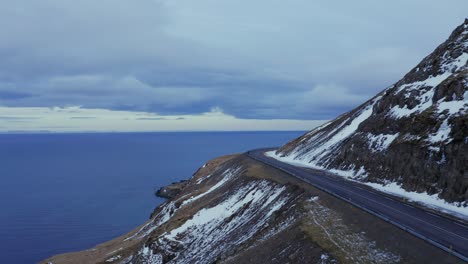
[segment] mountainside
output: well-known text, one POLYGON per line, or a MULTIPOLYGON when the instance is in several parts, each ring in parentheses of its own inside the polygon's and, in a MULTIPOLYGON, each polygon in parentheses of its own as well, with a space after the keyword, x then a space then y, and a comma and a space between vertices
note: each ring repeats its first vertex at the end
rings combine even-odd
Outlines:
POLYGON ((279 160, 300 163, 312 168, 323 169, 357 180, 385 185, 396 184, 407 191, 435 194, 449 202, 458 202, 458 205, 466 206, 468 199, 468 83, 468 18, 463 24, 456 28, 447 40, 438 47, 400 80, 357 108, 281 147, 275 154, 279 160))
POLYGON ((235 155, 212 160, 195 173, 189 181, 182 183, 176 183, 164 189, 172 190, 172 198, 154 210, 149 221, 128 234, 85 251, 55 256, 40 263, 68 264, 75 263, 118 263, 125 264, 152 263, 156 264, 171 263, 313 263, 321 264, 334 263, 423 263, 432 261, 438 263, 462 263, 462 261, 408 233, 347 203, 317 189, 289 175, 253 160, 245 155, 235 155))

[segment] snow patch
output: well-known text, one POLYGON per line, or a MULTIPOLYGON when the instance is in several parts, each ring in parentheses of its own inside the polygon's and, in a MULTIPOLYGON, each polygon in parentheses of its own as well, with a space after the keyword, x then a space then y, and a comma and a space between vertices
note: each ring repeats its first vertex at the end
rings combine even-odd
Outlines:
POLYGON ((223 178, 208 190, 196 196, 190 198, 186 200, 182 203, 182 206, 186 205, 195 201, 205 196, 214 191, 236 176, 238 175, 242 168, 238 167, 239 168, 231 169, 231 168, 225 171, 222 175, 223 178))
POLYGON ((330 256, 327 254, 321 254, 320 259, 318 263, 319 264, 335 263, 337 262, 334 261, 330 261, 330 256))
POLYGON ((464 96, 464 101, 459 100, 446 102, 446 101, 438 103, 437 112, 440 114, 446 110, 448 115, 461 114, 466 114, 468 109, 468 96, 464 96))
POLYGON ((209 174, 209 175, 201 177, 200 178, 196 180, 196 183, 197 185, 208 179, 213 175, 211 174, 209 174))
POLYGON ((285 189, 285 187, 274 184, 268 181, 253 181, 230 193, 223 201, 210 208, 204 208, 195 213, 192 218, 186 221, 180 226, 160 236, 157 241, 158 247, 175 255, 174 262, 179 263, 194 262, 201 261, 206 262, 214 260, 216 256, 246 241, 268 226, 267 222, 273 213, 281 209, 285 204, 288 199, 288 195, 282 195, 285 189), (174 247, 178 248, 177 252, 172 251, 174 247), (237 232, 242 229, 242 233, 237 232), (229 239, 229 243, 225 242, 229 239))
POLYGON ((106 262, 114 262, 120 259, 121 259, 121 255, 116 255, 118 256, 114 256, 106 260, 106 262))
POLYGON ((369 147, 372 152, 381 152, 387 149, 390 145, 399 135, 399 133, 393 134, 386 134, 374 135, 370 133, 367 135, 369 147))
POLYGON ((138 254, 140 255, 143 261, 142 262, 142 263, 159 264, 163 264, 163 258, 161 254, 154 254, 151 248, 150 248, 146 246, 140 250, 138 254))
MULTIPOLYGON (((329 171, 335 174, 346 178, 355 179, 363 179, 367 177, 368 175, 364 167, 362 166, 358 169, 360 170, 355 170, 354 168, 346 170, 342 169, 329 169, 329 171)), ((325 168, 322 169, 325 170, 325 168)))
POLYGON ((451 127, 448 123, 448 119, 445 119, 441 125, 436 133, 430 134, 427 140, 427 142, 433 144, 441 142, 443 142, 446 144, 450 143, 452 140, 449 136, 451 131, 451 127))
POLYGON ((419 81, 402 85, 398 88, 395 94, 397 94, 403 91, 407 94, 411 91, 419 89, 425 87, 435 87, 437 86, 449 77, 452 74, 449 72, 445 72, 441 74, 436 76, 431 76, 426 79, 427 80, 419 81))
POLYGON ((315 196, 311 197, 306 201, 311 202, 315 202, 319 200, 319 197, 318 196, 315 196))
POLYGON ((458 70, 467 65, 468 59, 468 53, 463 53, 452 62, 450 64, 444 65, 443 64, 443 68, 445 66, 447 70, 454 72, 458 70))
POLYGON ((434 88, 432 88, 415 97, 415 100, 419 100, 419 104, 409 110, 408 106, 405 104, 402 108, 397 105, 391 108, 389 112, 389 116, 391 116, 395 118, 400 118, 410 116, 411 114, 418 113, 425 111, 427 109, 432 106, 432 99, 434 95, 434 88))
POLYGON ((403 136, 403 140, 408 141, 417 141, 421 139, 422 137, 418 135, 413 135, 408 133, 403 136))
POLYGON ((315 169, 320 170, 327 170, 339 176, 352 179, 362 179, 367 177, 368 175, 364 167, 362 165, 357 171, 353 168, 347 169, 348 170, 342 169, 327 169, 326 167, 319 165, 314 161, 308 162, 301 159, 296 159, 293 155, 289 156, 285 156, 283 157, 279 155, 274 151, 265 152, 266 157, 270 157, 282 162, 288 163, 295 166, 315 169))
MULTIPOLYGON (((193 218, 187 221, 180 227, 173 230, 169 233, 163 236, 168 239, 174 240, 178 234, 186 232, 190 228, 194 228, 205 225, 212 221, 219 221, 220 219, 224 219, 232 215, 236 212, 246 204, 250 202, 257 202, 259 199, 264 198, 265 193, 263 189, 254 189, 249 192, 245 194, 249 188, 242 188, 239 192, 232 196, 227 200, 211 208, 205 209, 200 210, 193 218)), ((285 188, 281 188, 271 196, 270 196, 266 202, 268 204, 278 196, 285 188)))
POLYGON ((121 247, 113 251, 106 254, 107 255, 112 255, 122 250, 124 248, 121 247))

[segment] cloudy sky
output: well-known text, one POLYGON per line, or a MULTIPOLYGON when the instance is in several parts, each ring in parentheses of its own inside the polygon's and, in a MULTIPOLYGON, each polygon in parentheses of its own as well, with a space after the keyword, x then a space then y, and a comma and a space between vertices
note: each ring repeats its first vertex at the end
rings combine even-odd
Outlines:
POLYGON ((427 1, 376 1, 252 0, 248 1, 230 0, 40 0, 0 0, 0 127, 0 131, 29 130, 87 130, 200 130, 206 123, 207 130, 308 129, 345 111, 351 110, 400 78, 447 37, 456 26, 462 23, 468 9, 468 0, 427 1))

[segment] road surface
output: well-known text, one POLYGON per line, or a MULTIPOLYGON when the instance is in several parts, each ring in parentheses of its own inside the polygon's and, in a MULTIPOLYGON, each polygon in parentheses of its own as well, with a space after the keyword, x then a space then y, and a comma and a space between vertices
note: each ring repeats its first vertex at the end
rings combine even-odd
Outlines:
POLYGON ((362 209, 415 235, 440 248, 449 252, 467 262, 468 262, 468 226, 463 223, 426 211, 421 208, 412 206, 398 199, 394 199, 375 190, 367 188, 360 184, 337 177, 314 173, 306 168, 298 167, 277 160, 264 155, 264 152, 272 150, 272 148, 267 149, 258 149, 247 152, 247 155, 256 160, 283 171, 304 181, 318 188, 350 203, 362 209))

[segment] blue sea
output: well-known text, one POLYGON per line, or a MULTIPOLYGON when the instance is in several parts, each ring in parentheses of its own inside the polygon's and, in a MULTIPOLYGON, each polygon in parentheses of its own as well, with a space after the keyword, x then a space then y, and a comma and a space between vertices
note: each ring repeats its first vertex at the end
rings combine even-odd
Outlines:
POLYGON ((73 251, 83 250, 126 233, 147 220, 153 209, 165 200, 155 197, 154 192, 157 188, 189 177, 208 160, 226 154, 242 152, 255 148, 277 146, 281 145, 303 134, 303 132, 188 132, 184 133, 133 133, 37 134, 4 134, 0 136, 0 263, 34 263, 53 255, 73 251))

